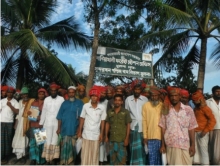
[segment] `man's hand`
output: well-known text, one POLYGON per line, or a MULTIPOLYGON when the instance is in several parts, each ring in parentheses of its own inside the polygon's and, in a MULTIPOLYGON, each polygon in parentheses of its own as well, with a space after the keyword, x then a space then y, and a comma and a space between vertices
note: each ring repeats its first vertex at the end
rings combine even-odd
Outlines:
POLYGON ((190 157, 194 156, 195 152, 195 146, 190 146, 189 151, 190 157))
POLYGON ((124 146, 128 146, 129 142, 129 139, 127 137, 124 141, 124 146))
POLYGON ((200 136, 201 138, 205 136, 207 133, 207 132, 202 131, 200 134, 200 136))
POLYGON ((161 153, 166 153, 166 149, 164 145, 161 145, 160 152, 161 153))
POLYGON ((146 137, 144 140, 144 145, 147 145, 148 139, 146 137))
POLYGON ((99 142, 102 142, 103 141, 103 137, 101 133, 99 136, 99 142))
POLYGON ((39 125, 39 128, 43 128, 43 125, 39 125))
POLYGON ((106 135, 105 140, 106 144, 108 141, 108 137, 106 135))
POLYGON ((10 101, 7 101, 7 104, 11 109, 12 105, 10 101))
POLYGON ((80 138, 82 138, 82 134, 79 130, 77 133, 77 137, 80 138))
POLYGON ((59 136, 60 133, 60 129, 58 128, 56 132, 59 136))

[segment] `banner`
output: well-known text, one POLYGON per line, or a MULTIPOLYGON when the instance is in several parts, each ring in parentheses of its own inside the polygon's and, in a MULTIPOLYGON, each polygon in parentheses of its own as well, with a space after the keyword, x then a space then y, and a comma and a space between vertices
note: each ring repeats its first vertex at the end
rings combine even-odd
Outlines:
POLYGON ((139 52, 132 51, 113 48, 103 47, 98 47, 97 54, 95 70, 98 73, 109 75, 125 76, 130 77, 143 78, 147 78, 151 79, 153 78, 152 73, 152 55, 150 54, 139 52))

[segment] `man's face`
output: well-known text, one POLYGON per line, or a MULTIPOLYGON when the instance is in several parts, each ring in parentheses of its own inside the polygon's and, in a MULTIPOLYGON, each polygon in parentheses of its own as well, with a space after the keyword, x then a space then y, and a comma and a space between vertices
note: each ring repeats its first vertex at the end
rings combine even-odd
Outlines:
POLYGON ((118 107, 122 106, 123 102, 123 100, 119 97, 115 97, 114 102, 114 108, 118 108, 118 107))
POLYGON ((45 92, 39 92, 38 95, 38 99, 40 100, 44 100, 45 96, 45 92))
POLYGON ((135 87, 134 90, 134 97, 137 98, 139 97, 142 91, 141 87, 135 87))
POLYGON ((13 96, 14 92, 12 90, 8 90, 6 94, 8 96, 6 97, 10 99, 13 98, 13 96))
POLYGON ((92 95, 91 98, 91 102, 92 104, 96 104, 98 101, 98 97, 94 95, 92 95))
POLYGON ((68 97, 71 98, 75 98, 75 90, 73 89, 68 89, 68 97))
POLYGON ((85 90, 81 89, 78 90, 78 95, 80 99, 84 98, 85 96, 85 90))
POLYGON ((52 98, 56 98, 58 91, 56 88, 52 88, 51 87, 50 92, 52 98))
POLYGON ((123 95, 123 93, 122 89, 118 88, 117 90, 116 88, 115 94, 118 94, 123 95))
POLYGON ((173 93, 169 95, 170 100, 172 105, 174 105, 174 106, 180 102, 180 94, 176 93, 173 93))
POLYGON ((21 97, 23 101, 27 101, 28 99, 28 94, 26 92, 25 94, 21 94, 21 97))
POLYGON ((111 90, 107 90, 106 97, 108 100, 112 99, 113 95, 113 92, 111 90))
POLYGON ((213 95, 213 98, 217 100, 220 100, 220 89, 218 89, 216 90, 215 91, 213 95))
POLYGON ((185 96, 181 96, 181 102, 185 105, 187 105, 189 100, 189 98, 185 96))
POLYGON ((199 101, 201 100, 192 100, 195 106, 198 107, 199 107, 201 102, 199 101))
POLYGON ((150 96, 150 101, 153 106, 157 106, 159 103, 159 99, 160 95, 158 94, 151 93, 150 96))

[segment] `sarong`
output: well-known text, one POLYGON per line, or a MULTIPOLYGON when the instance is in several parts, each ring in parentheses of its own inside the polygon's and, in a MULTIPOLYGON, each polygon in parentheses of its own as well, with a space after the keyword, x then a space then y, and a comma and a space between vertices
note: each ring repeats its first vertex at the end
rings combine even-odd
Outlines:
POLYGON ((42 156, 42 158, 45 158, 47 162, 49 162, 53 160, 54 159, 55 159, 59 158, 60 152, 60 146, 52 145, 47 145, 45 142, 43 151, 42 156))
POLYGON ((143 141, 143 134, 142 132, 138 132, 138 126, 139 125, 135 126, 135 130, 131 130, 130 135, 130 154, 131 152, 130 161, 130 165, 145 165, 146 163, 146 155, 144 150, 143 141))
POLYGON ((41 156, 43 151, 44 145, 45 144, 37 145, 34 135, 33 130, 36 128, 32 128, 29 130, 31 130, 29 146, 29 156, 31 160, 36 160, 37 164, 44 164, 46 162, 45 158, 42 158, 41 156))
POLYGON ((200 137, 201 132, 195 132, 195 150, 196 150, 195 154, 193 158, 193 163, 196 164, 209 165, 209 160, 208 145, 209 137, 209 133, 207 133, 204 137, 200 137))
POLYGON ((60 165, 65 164, 63 165, 67 165, 69 164, 76 159, 76 149, 75 145, 76 141, 76 136, 65 136, 62 138, 61 147, 60 163, 60 165))
POLYGON ((210 156, 210 162, 211 160, 210 164, 215 165, 220 165, 220 129, 216 129, 212 131, 210 131, 209 143, 210 151, 209 150, 210 156))
POLYGON ((156 140, 148 140, 148 141, 147 145, 148 143, 149 157, 149 165, 161 165, 162 163, 161 154, 160 152, 161 142, 162 141, 158 140, 154 139, 156 140))
POLYGON ((12 151, 12 146, 11 148, 12 141, 13 135, 12 137, 13 129, 13 123, 9 123, 1 122, 1 158, 5 157, 6 155, 10 155, 12 151))
POLYGON ((110 142, 110 165, 126 165, 126 155, 127 157, 126 147, 124 146, 124 142, 110 142))
POLYGON ((83 139, 82 143, 81 156, 81 165, 98 165, 99 163, 99 140, 89 140, 83 139))
POLYGON ((192 165, 192 161, 189 154, 189 150, 182 149, 178 148, 166 147, 167 157, 168 166, 169 165, 192 165))

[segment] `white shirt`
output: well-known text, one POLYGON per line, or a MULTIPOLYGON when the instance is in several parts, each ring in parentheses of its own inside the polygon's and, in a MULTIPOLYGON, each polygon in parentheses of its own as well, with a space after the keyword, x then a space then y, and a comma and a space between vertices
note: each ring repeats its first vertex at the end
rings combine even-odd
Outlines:
POLYGON ((213 98, 209 98, 211 99, 206 100, 206 102, 208 106, 209 108, 210 106, 210 110, 211 109, 213 114, 214 114, 216 121, 216 125, 215 123, 214 129, 220 129, 220 102, 217 106, 217 104, 213 98))
POLYGON ((84 118, 85 119, 84 123, 82 136, 84 139, 91 140, 97 140, 99 139, 100 131, 100 127, 101 121, 105 120, 106 118, 106 111, 104 106, 100 104, 98 104, 96 108, 93 108, 91 104, 92 103, 88 103, 84 104, 80 117, 84 118))
POLYGON ((53 98, 50 96, 46 98, 45 98, 42 110, 42 112, 39 124, 41 125, 48 126, 58 126, 58 120, 56 118, 57 115, 61 105, 63 103, 64 99, 63 97, 59 96, 55 97, 57 98, 53 98))
POLYGON ((140 95, 138 99, 137 100, 136 102, 134 96, 135 95, 130 95, 132 96, 127 97, 125 101, 125 109, 127 109, 130 113, 130 114, 132 121, 130 126, 131 130, 135 130, 135 127, 138 123, 139 130, 138 128, 138 132, 142 132, 142 106, 149 100, 144 96, 140 95))
MULTIPOLYGON (((14 113, 11 109, 7 104, 8 100, 9 99, 5 98, 1 100, 0 113, 1 119, 0 117, 2 123, 3 122, 8 122, 12 123, 14 120, 14 113)), ((19 109, 19 104, 13 97, 10 101, 12 105, 15 109, 19 109)))

